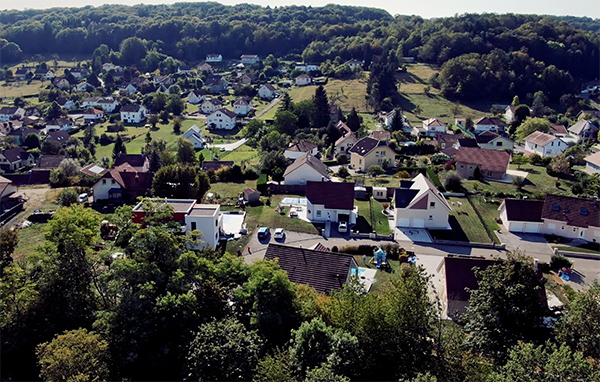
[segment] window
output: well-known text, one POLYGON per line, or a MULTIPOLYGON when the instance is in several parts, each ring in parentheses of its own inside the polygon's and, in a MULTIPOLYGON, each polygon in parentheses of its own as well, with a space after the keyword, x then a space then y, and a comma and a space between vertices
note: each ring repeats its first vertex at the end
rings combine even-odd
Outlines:
POLYGON ((548 226, 549 229, 554 229, 556 228, 556 224, 552 223, 549 223, 548 226))
POLYGON ((580 215, 584 216, 588 216, 589 215, 589 211, 585 208, 581 208, 580 211, 580 215))
POLYGON ((565 229, 564 224, 562 227, 561 225, 561 230, 564 230, 565 229))
POLYGON ((321 210, 317 210, 316 212, 316 216, 319 217, 321 217, 321 210))
POLYGON ((115 184, 116 183, 114 179, 111 179, 111 184, 115 184))
POLYGON ((215 220, 215 227, 218 227, 218 220, 215 220))
POLYGON ((553 204, 552 206, 552 210, 555 211, 560 211, 560 206, 557 204, 553 204))
POLYGON ((433 220, 433 215, 429 215, 428 219, 431 220, 433 220))
POLYGON ((191 230, 193 231, 197 229, 197 225, 196 222, 191 222, 191 230))
POLYGON ((429 204, 430 208, 435 208, 435 202, 430 202, 430 206, 429 204))
POLYGON ((381 156, 386 156, 386 155, 385 151, 381 151, 381 156))
POLYGON ((575 227, 573 227, 573 232, 576 232, 577 228, 575 227))
POLYGON ((496 146, 502 146, 502 142, 500 141, 498 142, 496 142, 496 146))
POLYGON ((102 182, 102 184, 106 184, 106 179, 103 179, 102 182))

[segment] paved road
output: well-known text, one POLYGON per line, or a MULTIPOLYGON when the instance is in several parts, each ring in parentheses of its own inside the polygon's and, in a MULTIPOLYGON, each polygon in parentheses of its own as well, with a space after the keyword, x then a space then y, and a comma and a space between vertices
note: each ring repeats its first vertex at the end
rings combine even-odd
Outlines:
POLYGON ((268 106, 264 108, 261 112, 254 116, 256 117, 253 118, 258 118, 265 114, 267 112, 274 107, 279 103, 281 98, 276 98, 272 100, 268 106))
POLYGON ((223 151, 233 151, 235 150, 247 142, 247 138, 244 138, 232 143, 222 144, 207 144, 207 148, 222 148, 226 149, 223 151))

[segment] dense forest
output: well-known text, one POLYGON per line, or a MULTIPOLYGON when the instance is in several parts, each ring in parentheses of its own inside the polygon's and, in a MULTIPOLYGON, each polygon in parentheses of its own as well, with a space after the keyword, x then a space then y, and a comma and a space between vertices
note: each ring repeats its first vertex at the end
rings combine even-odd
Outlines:
MULTIPOLYGON (((4 11, 0 15, 0 43, 3 47, 3 62, 18 60, 22 55, 79 54, 89 55, 102 45, 118 53, 123 41, 133 36, 144 40, 144 54, 167 56, 189 63, 201 62, 208 53, 220 53, 226 58, 237 58, 242 54, 274 55, 278 57, 301 58, 308 62, 321 62, 338 57, 363 59, 367 69, 371 62, 392 53, 397 57, 410 56, 427 63, 441 64, 466 54, 487 55, 499 49, 507 54, 518 52, 526 65, 554 66, 577 79, 594 79, 598 77, 599 47, 598 21, 584 18, 505 14, 467 14, 448 18, 427 20, 417 16, 392 16, 380 9, 331 5, 319 8, 296 6, 269 8, 246 4, 227 6, 216 3, 180 3, 171 5, 140 5, 134 6, 108 5, 100 7, 58 8, 47 10, 4 11)), ((507 70, 522 74, 508 65, 507 70)), ((140 64, 134 61, 121 64, 140 64)))

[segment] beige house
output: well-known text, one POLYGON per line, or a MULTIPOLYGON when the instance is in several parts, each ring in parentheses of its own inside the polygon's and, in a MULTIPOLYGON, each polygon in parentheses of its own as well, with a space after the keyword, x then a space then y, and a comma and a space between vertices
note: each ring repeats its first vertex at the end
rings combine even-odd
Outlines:
POLYGON ((596 152, 596 153, 590 155, 584 158, 584 159, 586 163, 586 168, 583 170, 587 173, 591 175, 595 174, 600 173, 600 152, 596 152))
POLYGON ((476 140, 479 147, 483 149, 496 150, 513 150, 514 146, 514 141, 501 135, 491 131, 486 131, 476 136, 476 140))
POLYGON ((450 229, 449 220, 449 215, 451 208, 444 196, 422 173, 409 181, 401 181, 400 187, 395 190, 394 195, 394 213, 395 225, 399 227, 441 229, 450 229))
POLYGON ((365 137, 360 140, 347 151, 350 153, 350 166, 357 171, 367 171, 372 165, 378 165, 384 168, 389 165, 392 165, 395 158, 395 153, 386 143, 370 137, 365 137))
POLYGON ((479 177, 491 179, 504 179, 509 163, 511 155, 507 151, 490 150, 468 147, 460 147, 455 156, 456 166, 456 170, 461 177, 465 179, 475 179, 479 171, 479 177))

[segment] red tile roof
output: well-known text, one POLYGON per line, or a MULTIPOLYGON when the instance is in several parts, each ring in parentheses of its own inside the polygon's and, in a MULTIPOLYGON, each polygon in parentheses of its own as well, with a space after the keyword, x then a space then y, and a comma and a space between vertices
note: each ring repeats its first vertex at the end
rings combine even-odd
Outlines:
POLYGON ((324 205, 325 208, 329 209, 352 210, 354 207, 354 183, 332 182, 322 182, 308 181, 306 187, 306 196, 309 202, 315 205, 324 205))
POLYGON ((461 162, 471 164, 477 164, 482 171, 502 172, 506 172, 510 159, 510 155, 507 151, 489 150, 477 148, 463 147, 461 146, 455 156, 456 162, 461 162))
POLYGON ((527 142, 531 142, 530 143, 542 146, 545 146, 551 142, 560 138, 558 138, 553 135, 545 133, 541 131, 535 131, 523 139, 527 142))
POLYGON ((600 202, 594 200, 557 195, 548 194, 545 199, 542 214, 542 219, 554 220, 564 222, 569 225, 584 228, 588 228, 589 226, 600 227, 600 202))

